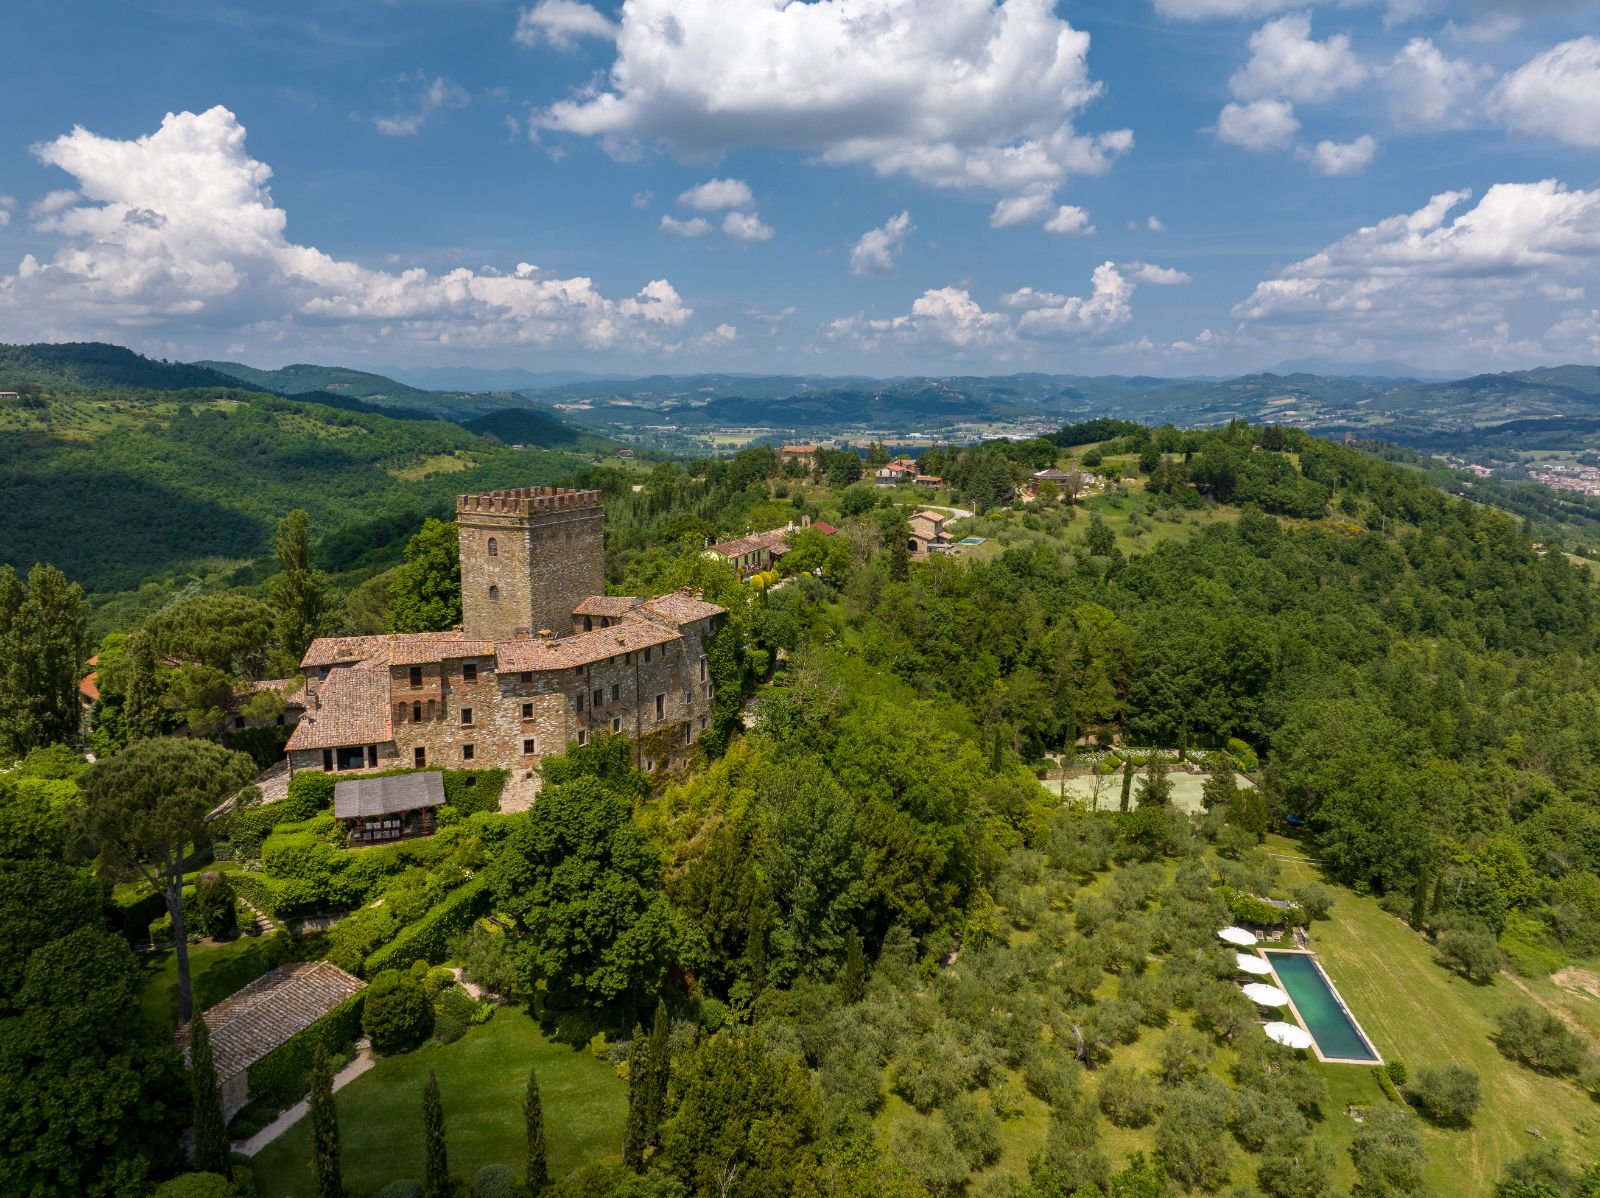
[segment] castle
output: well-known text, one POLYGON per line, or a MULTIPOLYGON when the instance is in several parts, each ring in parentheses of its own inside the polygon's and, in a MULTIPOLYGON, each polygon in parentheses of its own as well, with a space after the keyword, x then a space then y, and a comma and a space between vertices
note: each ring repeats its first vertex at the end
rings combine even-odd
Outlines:
POLYGON ((641 769, 676 769, 709 721, 712 691, 704 642, 726 610, 686 591, 648 599, 604 596, 603 508, 600 492, 550 488, 519 488, 457 498, 463 625, 451 632, 318 638, 300 663, 306 681, 305 712, 286 745, 291 769, 355 775, 404 767, 537 769, 542 757, 609 731, 630 737, 641 769))

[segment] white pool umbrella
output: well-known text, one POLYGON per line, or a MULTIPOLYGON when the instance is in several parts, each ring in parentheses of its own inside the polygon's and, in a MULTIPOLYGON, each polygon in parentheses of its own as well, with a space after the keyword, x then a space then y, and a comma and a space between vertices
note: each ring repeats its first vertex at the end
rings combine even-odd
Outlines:
POLYGON ((1296 1049, 1310 1049, 1313 1044, 1313 1037, 1302 1028, 1292 1024, 1281 1022, 1269 1022, 1263 1026, 1264 1033, 1277 1043, 1296 1049))
POLYGON ((1241 987, 1245 995, 1258 1005, 1269 1007, 1278 1007, 1285 1006, 1288 1002, 1288 995, 1280 989, 1274 986, 1257 983, 1250 983, 1241 987))
POLYGON ((1247 953, 1237 953, 1236 962, 1239 969, 1246 973, 1258 976, 1265 976, 1271 973, 1271 966, 1267 961, 1258 955, 1247 953))
POLYGON ((1249 947, 1257 944, 1257 937, 1245 929, 1231 926, 1219 930, 1218 937, 1230 944, 1241 947, 1249 947))

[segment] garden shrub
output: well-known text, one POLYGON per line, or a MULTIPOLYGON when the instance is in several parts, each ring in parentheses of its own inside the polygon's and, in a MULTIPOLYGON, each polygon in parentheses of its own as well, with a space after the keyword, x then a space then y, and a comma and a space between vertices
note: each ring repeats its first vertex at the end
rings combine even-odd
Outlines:
POLYGON ((307 1094, 311 1069, 317 1046, 324 1047, 331 1055, 340 1052, 356 1038, 362 1026, 365 992, 353 996, 301 1031, 250 1067, 247 1073, 252 1104, 275 1105, 278 1110, 288 1106, 307 1094))
POLYGON ((228 732, 227 747, 250 756, 258 768, 264 770, 270 767, 284 755, 284 748, 293 729, 287 726, 265 725, 228 732))
POLYGON ((108 916, 111 922, 120 933, 131 941, 140 943, 148 939, 151 924, 165 914, 166 909, 164 896, 159 891, 152 891, 124 900, 113 900, 108 910, 108 916))
POLYGON ((331 808, 337 779, 334 775, 313 771, 302 771, 294 773, 290 780, 287 796, 282 802, 289 805, 294 814, 284 815, 283 819, 302 820, 321 810, 331 808))
POLYGON ((502 1164, 490 1164, 482 1167, 474 1174, 471 1187, 471 1198, 516 1198, 517 1190, 515 1175, 510 1167, 502 1164))
POLYGON ((242 871, 232 875, 231 882, 238 897, 247 901, 258 910, 276 917, 288 915, 291 904, 285 902, 281 887, 263 874, 242 871))
POLYGON ((446 957, 451 940, 467 930, 488 908, 492 896, 488 873, 482 873, 451 893, 436 905, 421 919, 402 930, 392 941, 369 956, 365 964, 365 974, 370 977, 385 970, 406 968, 416 961, 442 962, 446 957))
POLYGON ((377 1192, 375 1198, 422 1198, 423 1192, 423 1186, 421 1180, 411 1179, 405 1179, 389 1183, 377 1192))
POLYGON ((214 871, 206 871, 197 878, 195 893, 194 916, 196 927, 207 936, 220 939, 236 934, 239 927, 235 893, 227 875, 214 871))
POLYGON ((1259 767, 1259 759, 1253 748, 1243 741, 1236 738, 1229 738, 1225 746, 1225 751, 1239 766, 1244 772, 1253 772, 1259 767))
POLYGON ((433 1029, 433 1009, 420 982, 411 976, 390 968, 378 974, 366 990, 362 1026, 376 1051, 386 1054, 407 1051, 426 1040, 433 1029))
POLYGON ((444 770, 443 775, 446 803, 453 808, 459 816, 465 817, 484 812, 498 812, 500 796, 511 773, 505 769, 482 769, 478 770, 444 770))
POLYGON ((1405 1101, 1400 1092, 1395 1081, 1385 1067, 1373 1067, 1372 1074, 1378 1085, 1389 1101, 1398 1106, 1406 1106, 1405 1101))
MULTIPOLYGON (((476 923, 466 931, 452 938, 446 948, 447 958, 460 963, 465 978, 490 993, 508 997, 518 986, 518 965, 508 936, 499 930, 486 927, 481 923, 476 923)), ((702 999, 702 1020, 706 1020, 705 1003, 716 1000, 702 999)), ((708 1032, 722 1025, 720 1017, 716 1024, 706 1024, 708 1032)))
POLYGON ((233 1198, 234 1191, 230 1180, 217 1173, 207 1172, 195 1172, 183 1174, 164 1182, 155 1189, 153 1198, 233 1198))
POLYGON ((1403 1060, 1396 1059, 1388 1062, 1384 1068, 1391 1080, 1398 1086, 1404 1086, 1409 1081, 1409 1072, 1403 1060))

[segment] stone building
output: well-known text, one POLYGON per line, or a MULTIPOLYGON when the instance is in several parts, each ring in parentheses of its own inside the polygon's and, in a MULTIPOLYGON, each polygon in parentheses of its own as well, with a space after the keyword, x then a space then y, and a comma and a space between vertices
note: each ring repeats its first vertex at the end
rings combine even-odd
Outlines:
POLYGON ((598 491, 522 488, 458 498, 464 626, 451 632, 322 638, 312 643, 300 664, 306 678, 306 712, 288 742, 290 767, 344 774, 408 767, 537 769, 542 757, 605 732, 623 733, 632 740, 641 769, 676 769, 710 720, 711 694, 705 640, 725 610, 686 591, 648 599, 603 596, 603 509, 598 491))

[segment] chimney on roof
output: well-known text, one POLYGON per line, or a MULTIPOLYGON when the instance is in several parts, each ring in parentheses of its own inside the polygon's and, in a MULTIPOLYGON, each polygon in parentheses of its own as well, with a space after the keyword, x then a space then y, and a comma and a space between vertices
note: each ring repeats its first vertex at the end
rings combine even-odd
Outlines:
POLYGON ((704 593, 703 589, 697 588, 694 592, 694 599, 703 601, 704 597, 704 593))
POLYGON ((549 628, 540 628, 537 633, 538 640, 548 640, 553 639, 554 634, 549 628))
POLYGON ((691 594, 691 587, 685 586, 680 588, 680 594, 687 596, 691 594))
POLYGON ((530 639, 531 633, 530 629, 525 626, 518 626, 514 628, 514 639, 521 640, 530 639))

